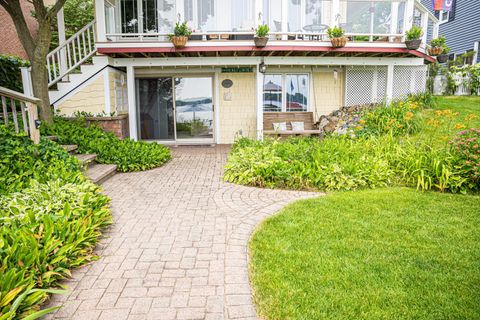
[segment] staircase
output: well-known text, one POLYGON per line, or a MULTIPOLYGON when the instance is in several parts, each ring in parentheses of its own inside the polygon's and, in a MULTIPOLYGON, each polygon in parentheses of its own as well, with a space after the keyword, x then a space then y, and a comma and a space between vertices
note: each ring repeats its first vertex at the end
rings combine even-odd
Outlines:
POLYGON ((96 56, 95 39, 95 20, 93 20, 62 44, 47 55, 46 65, 49 71, 48 78, 49 93, 51 104, 55 106, 64 98, 75 91, 80 86, 96 76, 105 68, 109 65, 109 58, 106 56, 96 56))
POLYGON ((96 184, 100 184, 107 180, 114 175, 115 175, 117 166, 112 164, 99 164, 95 161, 97 156, 96 154, 79 154, 76 152, 78 147, 77 145, 62 145, 63 148, 73 156, 77 158, 79 162, 82 166, 85 174, 92 182, 96 184))

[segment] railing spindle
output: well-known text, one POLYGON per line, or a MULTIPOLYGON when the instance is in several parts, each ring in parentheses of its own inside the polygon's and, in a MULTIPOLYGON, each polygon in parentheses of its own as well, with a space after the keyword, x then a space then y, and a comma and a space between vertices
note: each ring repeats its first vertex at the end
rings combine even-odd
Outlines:
POLYGON ((19 129, 17 116, 15 100, 12 97, 10 100, 10 105, 12 110, 12 114, 15 131, 18 135, 19 132, 19 129))
POLYGON ((26 113, 25 109, 26 107, 24 102, 20 102, 21 109, 22 119, 24 130, 27 134, 29 131, 28 124, 27 120, 26 113))
POLYGON ((2 101, 3 112, 4 122, 7 127, 8 123, 8 114, 6 98, 7 97, 3 96, 1 97, 2 101))
POLYGON ((82 40, 84 52, 84 56, 87 56, 86 42, 85 37, 85 33, 82 33, 82 40))

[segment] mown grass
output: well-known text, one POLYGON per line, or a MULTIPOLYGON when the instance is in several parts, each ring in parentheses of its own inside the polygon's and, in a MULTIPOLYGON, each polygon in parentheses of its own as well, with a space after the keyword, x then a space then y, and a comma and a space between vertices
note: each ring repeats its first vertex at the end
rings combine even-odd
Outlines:
MULTIPOLYGON (((412 188, 393 187, 359 191, 335 192, 321 198, 301 201, 286 207, 276 216, 266 221, 257 229, 250 242, 250 275, 258 312, 263 319, 470 319, 480 319, 480 196, 417 191, 412 188)), ((419 132, 401 138, 400 148, 409 155, 391 154, 387 157, 395 163, 393 170, 417 173, 425 169, 429 176, 436 177, 428 171, 432 162, 448 160, 448 141, 458 134, 462 125, 466 128, 480 127, 480 97, 441 97, 436 104, 419 112, 424 124, 419 132), (432 148, 411 150, 423 145, 431 145, 432 148)), ((325 154, 321 162, 325 162, 333 156, 325 154)), ((385 142, 384 152, 391 150, 385 142)), ((415 185, 414 180, 406 185, 415 185)))
POLYGON ((251 264, 250 268, 256 303, 261 317, 269 319, 480 319, 480 197, 415 191, 407 188, 392 188, 331 194, 326 197, 298 202, 282 210, 280 214, 266 221, 255 233, 250 243, 251 264))

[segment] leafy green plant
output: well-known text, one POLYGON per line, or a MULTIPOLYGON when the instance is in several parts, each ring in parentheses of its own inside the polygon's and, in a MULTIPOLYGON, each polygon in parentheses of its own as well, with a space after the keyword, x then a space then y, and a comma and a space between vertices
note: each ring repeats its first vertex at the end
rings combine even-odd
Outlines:
POLYGON ((459 157, 460 161, 459 168, 467 174, 474 185, 476 184, 478 189, 480 182, 480 129, 476 129, 472 128, 472 129, 459 132, 457 135, 450 143, 453 152, 459 157))
POLYGON ((40 145, 34 145, 25 134, 16 134, 0 124, 0 289, 0 319, 36 319, 56 309, 56 307, 41 310, 41 306, 50 293, 60 293, 64 291, 52 289, 59 286, 59 280, 70 276, 70 269, 96 259, 93 251, 101 230, 112 221, 108 207, 109 199, 100 193, 100 189, 84 177, 76 160, 57 144, 46 139, 42 139, 40 145))
POLYGON ((8 88, 19 92, 23 92, 23 88, 20 67, 25 67, 29 66, 29 62, 22 59, 16 56, 8 55, 4 54, 0 54, 0 86, 8 88))
POLYGON ((445 45, 446 39, 444 36, 440 36, 437 38, 435 38, 431 40, 430 45, 433 47, 442 47, 442 49, 445 45))
POLYGON ((119 171, 123 172, 148 170, 160 166, 170 159, 170 150, 161 144, 135 141, 129 139, 121 140, 111 133, 106 133, 100 128, 94 125, 88 127, 82 119, 69 120, 61 117, 56 117, 54 123, 49 126, 42 126, 42 132, 46 135, 54 135, 58 137, 58 142, 62 144, 74 144, 78 145, 78 153, 93 153, 97 154, 97 162, 101 163, 116 164, 119 171))
POLYGON ((266 24, 262 25, 259 25, 257 29, 256 30, 256 36, 262 38, 268 36, 270 29, 268 25, 266 24))
POLYGON ((434 107, 436 102, 429 93, 409 97, 404 101, 397 101, 387 106, 382 106, 366 113, 361 121, 355 138, 344 136, 327 136, 322 140, 314 138, 294 138, 283 141, 268 139, 262 142, 249 140, 244 138, 237 140, 231 151, 225 168, 224 177, 225 181, 241 184, 273 188, 333 190, 352 190, 390 186, 408 186, 423 190, 436 190, 444 192, 479 192, 480 187, 466 170, 461 168, 462 161, 460 157, 450 150, 441 136, 465 126, 457 122, 457 113, 451 110, 437 110, 433 112, 433 117, 425 118, 425 108, 434 107), (440 134, 427 130, 441 128, 440 134))
POLYGON ((340 27, 336 26, 332 27, 334 28, 330 27, 328 28, 327 33, 330 39, 333 38, 339 38, 344 36, 345 32, 345 30, 340 27))
POLYGON ((177 22, 174 28, 173 32, 174 33, 169 35, 170 40, 174 37, 187 37, 191 35, 192 33, 192 31, 188 26, 186 21, 182 22, 184 23, 177 22))
POLYGON ((423 31, 421 27, 414 25, 405 33, 406 39, 406 40, 410 41, 412 40, 416 40, 421 38, 423 34, 423 31))

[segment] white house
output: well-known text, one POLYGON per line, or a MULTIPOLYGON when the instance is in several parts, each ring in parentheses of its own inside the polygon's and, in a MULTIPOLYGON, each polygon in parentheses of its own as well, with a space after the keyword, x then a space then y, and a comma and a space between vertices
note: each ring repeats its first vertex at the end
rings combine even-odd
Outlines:
POLYGON ((95 0, 96 19, 50 54, 47 63, 50 70, 51 102, 62 114, 71 114, 75 111, 128 113, 130 138, 177 144, 194 143, 217 144, 232 143, 238 135, 262 138, 264 129, 264 112, 308 112, 316 121, 322 115, 344 106, 384 101, 424 91, 428 63, 436 61, 425 52, 429 36, 438 36, 438 20, 417 0, 113 0, 95 0), (184 49, 175 49, 168 38, 176 21, 185 21, 195 31, 184 49), (404 43, 404 34, 415 23, 425 30, 420 50, 408 50, 404 43), (328 26, 343 27, 349 40, 344 48, 333 49, 326 33, 328 26), (253 40, 255 27, 264 23, 270 26, 269 42, 265 48, 255 48, 253 40))

